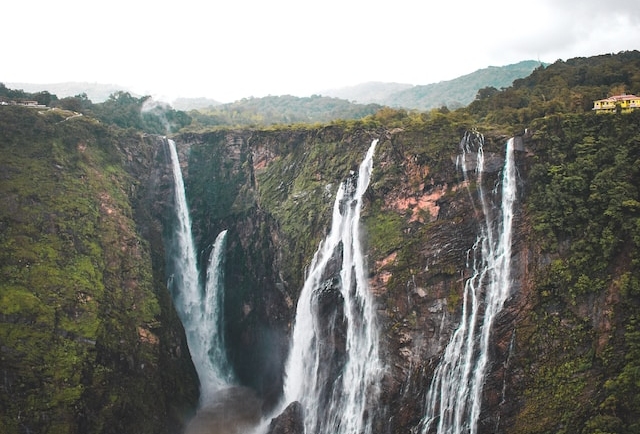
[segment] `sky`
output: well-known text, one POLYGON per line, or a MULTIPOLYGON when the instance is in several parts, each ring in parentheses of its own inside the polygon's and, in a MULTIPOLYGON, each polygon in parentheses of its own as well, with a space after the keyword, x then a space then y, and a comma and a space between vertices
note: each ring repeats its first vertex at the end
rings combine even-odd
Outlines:
POLYGON ((84 0, 9 0, 2 8, 0 64, 0 83, 54 83, 74 81, 120 85, 132 92, 170 101, 178 97, 207 97, 222 102, 231 102, 242 98, 281 95, 309 96, 327 90, 373 81, 405 83, 419 85, 448 80, 491 66, 503 66, 525 60, 538 60, 546 62, 640 49, 640 0, 392 0, 184 0, 167 2, 154 0, 116 0, 88 2, 84 0))

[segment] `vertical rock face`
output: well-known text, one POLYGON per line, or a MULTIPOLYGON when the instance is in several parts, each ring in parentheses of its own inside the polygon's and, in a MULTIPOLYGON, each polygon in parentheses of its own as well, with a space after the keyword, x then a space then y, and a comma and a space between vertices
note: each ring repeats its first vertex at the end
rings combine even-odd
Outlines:
MULTIPOLYGON (((265 408, 275 404, 281 390, 282 373, 297 296, 304 278, 303 270, 330 222, 329 209, 338 185, 356 167, 372 137, 380 137, 372 182, 368 191, 363 216, 369 253, 370 287, 376 296, 382 328, 383 358, 387 364, 380 406, 376 411, 376 432, 405 432, 417 426, 422 415, 424 396, 432 372, 458 321, 462 288, 466 273, 466 253, 475 242, 478 224, 472 195, 476 193, 456 170, 458 133, 450 131, 450 151, 435 160, 429 153, 428 139, 401 132, 328 129, 292 130, 269 132, 232 131, 199 136, 188 135, 175 138, 179 146, 189 150, 187 194, 191 192, 195 231, 199 233, 200 249, 205 249, 209 239, 219 230, 229 229, 230 248, 226 283, 230 298, 227 307, 229 353, 243 383, 255 388, 266 400, 265 408)), ((499 320, 492 377, 485 391, 488 401, 482 423, 491 424, 500 410, 505 370, 495 369, 505 363, 513 330, 512 316, 517 312, 519 295, 508 302, 513 308, 499 320)), ((335 326, 340 302, 329 284, 321 298, 328 323, 326 339, 340 346, 340 328, 335 326)), ((487 139, 490 152, 488 174, 498 180, 506 138, 487 139)))
POLYGON ((273 218, 259 206, 252 153, 248 143, 251 135, 248 131, 235 132, 223 132, 200 136, 186 136, 177 139, 178 148, 184 152, 186 194, 190 205, 196 250, 203 253, 199 260, 204 261, 218 230, 228 230, 225 275, 225 298, 226 340, 229 359, 240 382, 256 390, 265 401, 265 408, 276 404, 282 385, 282 368, 288 344, 287 331, 292 300, 286 294, 285 283, 280 276, 277 225, 273 218))
POLYGON ((55 110, 39 113, 15 107, 3 110, 0 119, 0 164, 3 174, 0 198, 10 206, 0 211, 0 237, 2 244, 0 263, 0 370, 5 380, 0 389, 0 432, 174 432, 180 430, 197 399, 197 386, 182 331, 165 288, 160 219, 151 212, 151 202, 162 176, 152 175, 158 143, 134 133, 113 131, 92 120, 78 117, 62 122, 66 115, 55 110))
MULTIPOLYGON (((0 432, 180 432, 197 404, 197 380, 181 328, 166 287, 164 248, 173 217, 173 182, 163 139, 105 128, 89 119, 75 118, 61 123, 54 110, 42 115, 18 108, 5 108, 2 119, 0 209, 0 369, 5 380, 0 385, 0 432)), ((206 261, 218 232, 228 230, 225 277, 225 325, 228 356, 241 384, 253 390, 251 418, 266 414, 280 403, 283 373, 298 296, 311 258, 329 227, 331 209, 339 183, 356 169, 373 138, 379 138, 371 182, 367 191, 361 218, 369 272, 369 285, 377 304, 384 372, 379 405, 370 409, 376 434, 415 432, 423 415, 426 390, 443 351, 460 319, 463 286, 470 273, 467 261, 478 231, 477 186, 463 177, 456 166, 463 129, 437 118, 415 129, 376 130, 363 124, 186 134, 177 137, 200 262, 206 261)), ((628 118, 572 119, 566 126, 550 118, 533 137, 525 135, 517 144, 519 206, 514 218, 513 269, 514 290, 494 324, 478 429, 480 433, 591 432, 632 432, 638 423, 635 384, 639 285, 637 276, 638 142, 629 132, 628 118), (539 239, 555 226, 556 238, 539 239), (545 218, 539 218, 541 208, 554 208, 545 218)), ((324 336, 335 348, 332 370, 339 374, 345 342, 341 325, 342 303, 328 270, 321 298, 324 336)), ((506 136, 486 136, 487 185, 498 182, 506 136)), ((304 416, 295 403, 272 425, 272 432, 298 432, 304 416)))

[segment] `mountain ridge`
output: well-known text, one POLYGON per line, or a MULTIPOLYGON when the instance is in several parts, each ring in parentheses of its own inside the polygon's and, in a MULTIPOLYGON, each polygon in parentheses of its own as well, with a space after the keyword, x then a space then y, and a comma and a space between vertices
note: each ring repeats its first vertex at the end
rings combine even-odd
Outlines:
MULTIPOLYGON (((415 85, 406 83, 373 81, 361 83, 352 86, 323 90, 313 94, 343 99, 362 104, 377 104, 400 108, 426 110, 443 106, 447 106, 452 109, 467 105, 474 99, 478 90, 489 86, 499 88, 508 87, 515 79, 527 77, 536 67, 547 64, 533 60, 525 60, 514 64, 499 66, 491 66, 448 80, 432 83, 415 85), (451 91, 454 86, 462 87, 464 93, 451 91), (445 97, 452 94, 454 98, 445 97)), ((94 82, 78 82, 70 81, 57 83, 5 82, 6 86, 13 89, 20 89, 30 93, 47 91, 60 97, 73 97, 84 93, 93 102, 104 102, 113 94, 119 91, 129 92, 134 96, 139 96, 128 87, 116 84, 105 84, 94 82)), ((195 97, 178 96, 169 102, 175 109, 184 111, 204 109, 208 107, 235 103, 249 99, 263 99, 246 97, 232 102, 223 102, 205 96, 195 97)))
POLYGON ((487 87, 504 88, 510 86, 514 80, 526 77, 537 68, 548 64, 535 60, 525 60, 520 62, 503 66, 490 66, 453 79, 422 85, 415 85, 399 83, 370 82, 348 87, 324 91, 325 95, 347 99, 360 103, 375 103, 392 107, 423 110, 427 110, 444 106, 453 109, 465 106, 472 102, 480 89, 487 87))

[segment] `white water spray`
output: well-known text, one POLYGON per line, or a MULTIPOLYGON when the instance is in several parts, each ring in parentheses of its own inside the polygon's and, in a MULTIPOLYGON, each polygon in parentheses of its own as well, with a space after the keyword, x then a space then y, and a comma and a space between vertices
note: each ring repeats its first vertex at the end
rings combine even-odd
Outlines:
POLYGON ((305 417, 305 432, 309 434, 372 434, 372 410, 377 401, 382 364, 379 358, 379 339, 373 298, 368 288, 366 262, 360 241, 360 215, 363 196, 368 186, 373 166, 373 155, 378 140, 374 140, 360 166, 357 178, 352 177, 340 185, 334 205, 330 232, 315 254, 298 301, 292 345, 286 367, 284 394, 285 403, 299 401, 302 405, 305 417))
POLYGON ((478 143, 477 156, 477 182, 484 220, 475 243, 469 253, 467 266, 472 270, 472 276, 465 282, 461 322, 451 339, 434 374, 426 399, 426 411, 421 423, 423 434, 432 433, 445 434, 476 433, 480 414, 482 394, 489 356, 489 347, 492 325, 510 293, 511 285, 511 255, 513 211, 516 194, 516 173, 513 152, 513 138, 506 143, 506 154, 502 180, 502 197, 499 212, 495 212, 482 185, 482 178, 484 166, 483 139, 478 135, 466 136, 462 145, 463 153, 461 159, 463 174, 467 178, 466 153, 471 151, 467 140, 476 139, 478 143))
POLYGON ((218 234, 211 252, 206 275, 205 289, 201 306, 201 316, 198 320, 197 331, 198 344, 197 348, 201 353, 198 358, 204 362, 203 376, 199 373, 201 385, 201 402, 206 402, 212 398, 211 394, 223 387, 232 383, 233 377, 231 368, 226 357, 223 327, 223 309, 224 301, 223 278, 224 251, 226 244, 227 231, 225 230, 218 234))
POLYGON ((175 144, 172 140, 168 140, 174 177, 175 205, 177 224, 170 256, 173 261, 173 273, 168 284, 172 291, 176 308, 185 330, 189 350, 200 381, 200 404, 210 401, 218 390, 230 384, 234 378, 225 354, 222 327, 223 285, 222 272, 227 231, 222 231, 217 237, 211 252, 208 264, 204 288, 201 286, 186 197, 183 179, 175 144))

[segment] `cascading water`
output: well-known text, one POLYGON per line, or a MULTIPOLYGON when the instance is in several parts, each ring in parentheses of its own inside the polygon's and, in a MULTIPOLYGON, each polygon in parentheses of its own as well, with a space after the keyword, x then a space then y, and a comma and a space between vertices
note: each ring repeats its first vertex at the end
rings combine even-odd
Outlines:
POLYGON ((465 283, 461 320, 450 341, 435 372, 426 398, 425 413, 421 423, 422 434, 435 432, 439 434, 476 433, 480 411, 482 390, 488 362, 489 342, 493 323, 510 293, 511 282, 510 278, 513 211, 516 193, 516 172, 513 151, 513 138, 507 142, 502 181, 501 205, 497 214, 482 185, 484 168, 483 137, 477 134, 470 134, 463 138, 461 167, 466 180, 468 171, 465 163, 469 160, 467 153, 471 151, 471 140, 478 143, 476 171, 479 194, 484 219, 475 243, 469 252, 467 267, 471 269, 472 275, 465 283))
POLYGON ((198 320, 196 337, 199 341, 197 347, 201 354, 197 357, 204 362, 204 368, 199 375, 201 386, 201 401, 209 401, 211 393, 231 383, 233 379, 231 368, 226 357, 223 327, 223 308, 224 302, 223 279, 224 250, 226 245, 227 231, 225 230, 218 234, 211 252, 208 264, 204 294, 201 295, 201 316, 198 320))
POLYGON ((340 185, 334 204, 330 233, 320 245, 314 257, 298 302, 292 344, 286 367, 284 398, 286 403, 298 401, 302 404, 305 417, 305 432, 309 434, 368 434, 372 432, 372 415, 369 409, 376 403, 382 366, 379 358, 378 333, 373 296, 368 292, 367 272, 360 239, 360 215, 363 196, 368 186, 373 166, 373 155, 378 141, 374 140, 360 166, 357 178, 351 177, 340 185))
POLYGON ((216 391, 230 384, 233 378, 231 369, 225 355, 222 327, 222 309, 223 303, 222 272, 227 231, 222 231, 217 237, 209 258, 204 288, 201 286, 186 197, 183 179, 175 144, 172 140, 168 140, 175 186, 175 206, 177 225, 169 254, 172 264, 173 273, 168 285, 172 291, 176 308, 183 325, 192 359, 200 381, 201 404, 211 400, 216 391))

